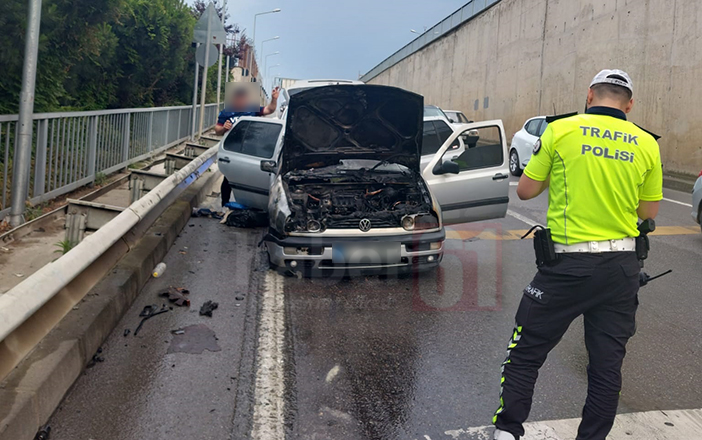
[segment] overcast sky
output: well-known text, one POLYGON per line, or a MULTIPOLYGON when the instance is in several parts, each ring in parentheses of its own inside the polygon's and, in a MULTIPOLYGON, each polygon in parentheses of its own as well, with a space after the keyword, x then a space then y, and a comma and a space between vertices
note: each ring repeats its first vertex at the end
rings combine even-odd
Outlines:
POLYGON ((409 29, 423 31, 424 26, 430 27, 464 5, 468 0, 276 0, 228 0, 229 22, 236 23, 251 37, 253 33, 253 18, 255 13, 280 8, 280 13, 258 16, 256 33, 259 55, 261 41, 280 35, 280 40, 267 42, 263 46, 264 55, 280 50, 280 54, 268 57, 268 66, 282 64, 269 70, 272 77, 279 73, 284 77, 303 79, 316 78, 357 79, 359 72, 363 74, 416 37, 409 29))

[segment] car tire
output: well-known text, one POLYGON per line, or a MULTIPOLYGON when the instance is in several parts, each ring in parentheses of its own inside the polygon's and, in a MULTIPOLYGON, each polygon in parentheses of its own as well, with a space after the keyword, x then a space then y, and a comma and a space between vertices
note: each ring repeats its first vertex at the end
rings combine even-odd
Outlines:
POLYGON ((514 176, 518 177, 522 175, 522 170, 520 166, 519 157, 517 151, 513 149, 510 153, 509 165, 510 173, 514 176))

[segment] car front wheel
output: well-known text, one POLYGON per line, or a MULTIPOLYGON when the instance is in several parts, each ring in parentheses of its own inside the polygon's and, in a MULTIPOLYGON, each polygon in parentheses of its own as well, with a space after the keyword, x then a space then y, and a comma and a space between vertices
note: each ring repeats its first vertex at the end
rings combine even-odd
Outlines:
POLYGON ((519 163, 519 158, 518 154, 516 150, 512 150, 510 154, 510 158, 509 165, 510 173, 514 176, 521 176, 522 172, 522 170, 519 163))

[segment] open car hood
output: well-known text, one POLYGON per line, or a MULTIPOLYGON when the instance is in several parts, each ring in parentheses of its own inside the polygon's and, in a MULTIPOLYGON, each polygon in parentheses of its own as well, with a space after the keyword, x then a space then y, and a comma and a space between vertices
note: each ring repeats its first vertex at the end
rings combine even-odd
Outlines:
POLYGON ((400 164, 419 173, 423 109, 423 97, 398 88, 374 85, 335 85, 314 88, 297 93, 291 97, 287 117, 280 169, 283 174, 291 170, 303 170, 339 164, 340 159, 369 159, 400 164))

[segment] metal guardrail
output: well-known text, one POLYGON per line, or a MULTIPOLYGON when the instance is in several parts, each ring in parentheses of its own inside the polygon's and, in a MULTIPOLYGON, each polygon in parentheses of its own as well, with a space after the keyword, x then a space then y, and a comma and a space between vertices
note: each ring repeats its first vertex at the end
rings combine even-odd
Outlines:
POLYGON ((44 266, 19 284, 0 296, 0 341, 2 341, 70 283, 121 239, 157 209, 166 209, 163 205, 172 203, 171 197, 181 191, 204 174, 215 161, 218 147, 216 145, 195 158, 181 169, 166 178, 145 195, 126 208, 92 234, 88 236, 67 253, 56 260, 44 266))
POLYGON ((360 78, 361 81, 367 82, 404 59, 417 52, 434 41, 440 38, 499 2, 500 0, 471 0, 458 10, 434 26, 428 29, 414 40, 399 50, 376 66, 360 78))
MULTIPOLYGON (((192 133, 192 106, 187 106, 74 112, 38 113, 33 115, 32 167, 30 174, 28 198, 32 204, 37 204, 67 193, 94 181, 98 174, 108 174, 145 159, 155 153, 162 151, 187 139, 192 133)), ((11 202, 11 186, 18 115, 0 115, 0 221, 9 213, 11 202)), ((207 104, 205 108, 205 120, 214 123, 218 113, 217 104, 207 104)), ((199 118, 200 106, 198 106, 195 121, 199 118)))

